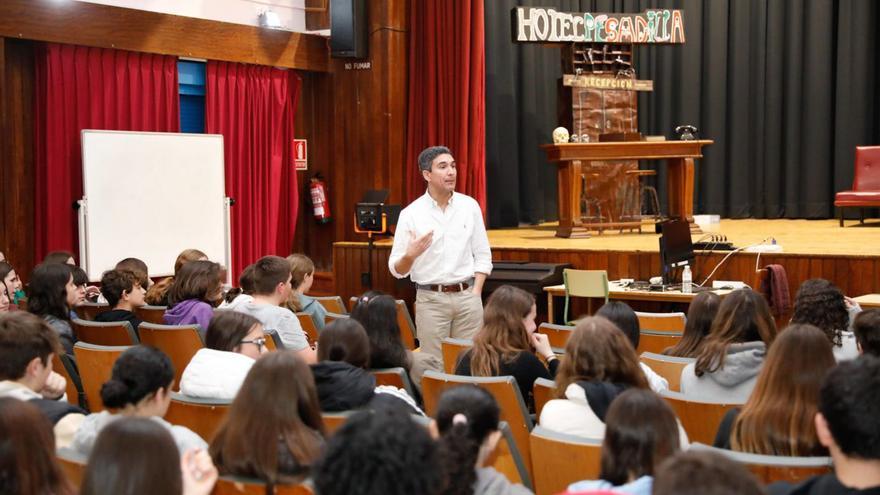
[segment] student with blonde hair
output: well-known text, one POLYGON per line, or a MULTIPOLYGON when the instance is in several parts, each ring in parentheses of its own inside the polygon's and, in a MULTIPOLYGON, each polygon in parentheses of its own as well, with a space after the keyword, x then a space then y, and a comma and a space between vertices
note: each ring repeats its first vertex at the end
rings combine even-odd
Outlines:
POLYGON ((286 258, 290 265, 292 290, 285 306, 293 312, 303 312, 310 315, 316 327, 320 332, 324 327, 325 317, 327 313, 326 309, 315 299, 306 295, 314 282, 315 266, 312 260, 303 254, 292 254, 286 258))

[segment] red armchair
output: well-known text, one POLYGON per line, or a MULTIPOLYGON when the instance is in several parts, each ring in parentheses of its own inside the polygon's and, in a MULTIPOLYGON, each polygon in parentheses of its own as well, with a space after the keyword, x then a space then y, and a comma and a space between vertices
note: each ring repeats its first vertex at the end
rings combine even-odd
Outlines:
POLYGON ((860 207, 860 222, 864 222, 864 208, 880 207, 880 146, 866 146, 864 147, 856 147, 855 158, 855 169, 852 190, 838 192, 835 197, 834 205, 838 208, 840 226, 844 226, 844 209, 848 207, 860 207))

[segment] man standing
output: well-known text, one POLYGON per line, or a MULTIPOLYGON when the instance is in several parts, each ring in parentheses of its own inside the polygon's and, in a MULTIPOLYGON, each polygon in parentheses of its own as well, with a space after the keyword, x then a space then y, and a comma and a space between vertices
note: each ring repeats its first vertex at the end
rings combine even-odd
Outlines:
POLYGON ((479 204, 472 198, 454 191, 457 176, 456 163, 449 149, 441 145, 424 149, 419 155, 418 165, 427 184, 427 192, 401 211, 389 261, 389 270, 397 279, 409 276, 416 286, 416 326, 422 351, 441 358, 441 340, 446 337, 472 339, 481 326, 483 313, 481 294, 483 285, 492 268, 490 248, 479 204))

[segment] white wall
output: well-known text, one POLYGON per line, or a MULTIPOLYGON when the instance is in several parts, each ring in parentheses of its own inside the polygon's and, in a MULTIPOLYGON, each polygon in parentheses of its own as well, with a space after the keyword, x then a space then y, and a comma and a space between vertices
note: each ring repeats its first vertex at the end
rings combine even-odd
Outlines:
POLYGON ((304 6, 305 0, 76 0, 92 3, 108 5, 218 21, 240 24, 259 26, 258 15, 268 9, 278 14, 284 29, 297 32, 306 32, 304 6))

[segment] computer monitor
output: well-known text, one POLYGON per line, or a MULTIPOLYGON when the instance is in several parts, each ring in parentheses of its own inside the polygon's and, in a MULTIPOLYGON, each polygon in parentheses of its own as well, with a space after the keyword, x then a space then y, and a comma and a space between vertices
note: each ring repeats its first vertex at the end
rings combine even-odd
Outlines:
POLYGON ((673 273, 675 268, 686 265, 694 266, 694 255, 689 222, 683 219, 673 219, 659 224, 660 235, 659 244, 663 282, 667 284, 673 283, 673 273))

